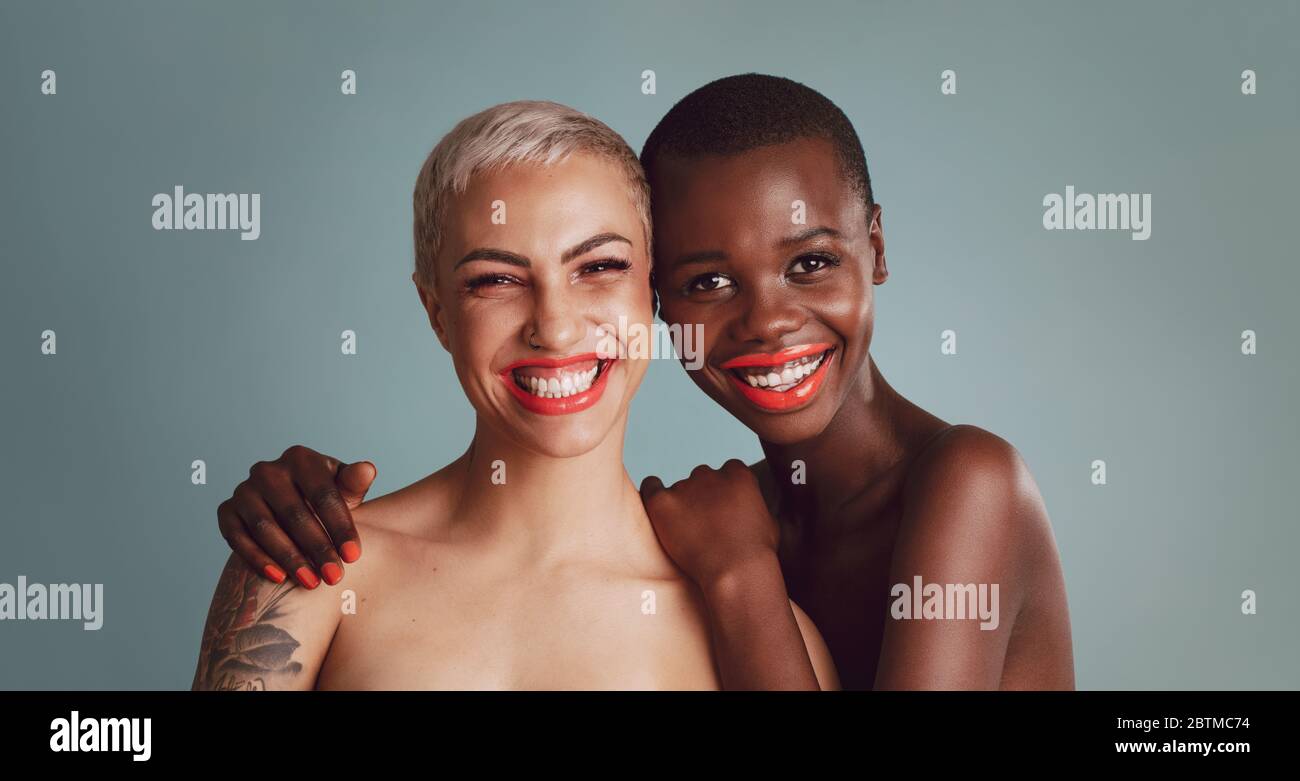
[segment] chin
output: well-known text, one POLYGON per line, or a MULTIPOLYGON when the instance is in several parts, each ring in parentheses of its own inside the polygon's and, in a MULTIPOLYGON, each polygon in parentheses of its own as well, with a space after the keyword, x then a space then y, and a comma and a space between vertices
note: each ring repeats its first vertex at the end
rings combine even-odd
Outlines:
POLYGON ((532 452, 545 457, 561 459, 581 456, 594 450, 604 442, 608 434, 608 428, 591 426, 567 426, 566 430, 550 435, 546 434, 526 436, 521 444, 532 452))
POLYGON ((763 441, 774 444, 787 445, 807 440, 819 435, 829 423, 834 414, 821 411, 826 400, 819 398, 799 409, 782 412, 772 412, 762 411, 737 395, 731 387, 719 387, 711 378, 703 379, 693 373, 692 378, 700 389, 728 413, 744 425, 763 441))
POLYGON ((504 410, 493 408, 479 411, 479 419, 504 438, 512 442, 520 449, 548 458, 569 458, 584 455, 599 447, 610 435, 619 420, 615 410, 592 409, 573 415, 544 416, 518 410, 504 410))
POLYGON ((505 400, 503 409, 497 408, 490 413, 493 427, 524 450, 549 458, 570 458, 584 455, 598 448, 614 433, 621 420, 625 417, 616 403, 618 395, 610 395, 588 408, 572 414, 538 414, 516 406, 515 400, 505 400))
POLYGON ((812 439, 822 434, 834 416, 820 412, 817 404, 797 411, 775 415, 746 410, 743 416, 736 416, 764 442, 779 445, 792 445, 812 439))

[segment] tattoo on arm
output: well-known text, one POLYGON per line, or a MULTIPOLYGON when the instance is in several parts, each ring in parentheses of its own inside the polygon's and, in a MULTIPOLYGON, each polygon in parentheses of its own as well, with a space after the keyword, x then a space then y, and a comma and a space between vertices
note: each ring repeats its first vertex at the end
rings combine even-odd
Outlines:
POLYGON ((274 622, 286 613, 281 601, 293 586, 287 581, 259 594, 264 587, 257 575, 243 565, 233 564, 222 572, 207 619, 197 668, 192 688, 196 690, 265 690, 267 678, 274 674, 296 675, 302 671, 302 664, 290 659, 300 644, 291 634, 274 622))

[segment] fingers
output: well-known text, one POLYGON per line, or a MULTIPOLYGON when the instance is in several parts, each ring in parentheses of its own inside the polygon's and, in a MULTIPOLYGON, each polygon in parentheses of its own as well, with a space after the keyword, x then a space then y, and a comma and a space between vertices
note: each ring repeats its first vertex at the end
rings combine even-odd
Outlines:
POLYGON ((740 477, 752 477, 752 473, 748 466, 741 459, 729 459, 717 470, 706 464, 697 465, 686 479, 674 483, 672 487, 666 489, 659 477, 651 475, 645 478, 639 488, 644 502, 664 490, 671 492, 682 490, 688 490, 686 486, 691 486, 691 490, 704 490, 708 486, 717 486, 720 475, 725 475, 729 479, 740 477))
POLYGON ((351 464, 342 464, 337 472, 336 481, 343 498, 350 509, 354 508, 362 502, 377 475, 377 468, 371 462, 362 461, 351 464))
POLYGON ((757 485, 757 478, 755 478, 751 469, 743 460, 733 458, 726 461, 721 467, 719 471, 734 480, 738 480, 745 484, 752 484, 757 485))
MULTIPOLYGON (((377 468, 367 460, 351 464, 342 464, 335 474, 335 482, 342 500, 348 511, 360 505, 377 475, 377 468)), ((331 534, 345 563, 352 563, 360 559, 361 551, 359 535, 348 513, 348 528, 337 530, 331 529, 331 534)))
POLYGON ((742 460, 735 458, 727 460, 721 467, 719 471, 730 472, 744 472, 748 473, 750 471, 748 465, 742 460))
POLYGON ((299 556, 306 556, 327 583, 331 585, 338 583, 343 575, 342 564, 324 527, 310 508, 298 485, 285 467, 271 462, 258 462, 250 471, 250 478, 235 491, 238 495, 242 489, 256 493, 258 498, 273 512, 274 525, 283 530, 296 548, 299 556))
MULTIPOLYGON (((335 554, 341 556, 343 561, 350 563, 356 561, 360 554, 359 536, 350 511, 350 506, 337 485, 335 460, 304 447, 287 450, 282 458, 288 468, 288 476, 328 534, 329 551, 308 549, 307 552, 317 559, 326 582, 333 585, 341 579, 342 571, 335 554)), ((309 533, 312 545, 320 545, 314 526, 309 533)))
POLYGON ((218 506, 218 524, 222 535, 235 553, 241 557, 248 565, 268 579, 276 583, 282 583, 286 577, 284 569, 276 564, 250 536, 237 512, 233 508, 233 504, 230 499, 218 506))
POLYGON ((648 499, 655 494, 664 489, 664 485, 659 477, 652 475, 645 478, 642 482, 640 488, 640 492, 644 501, 648 499))
POLYGON ((274 519, 274 514, 247 481, 239 485, 229 503, 244 533, 259 550, 279 564, 283 571, 291 574, 301 584, 310 590, 320 583, 311 563, 274 519))

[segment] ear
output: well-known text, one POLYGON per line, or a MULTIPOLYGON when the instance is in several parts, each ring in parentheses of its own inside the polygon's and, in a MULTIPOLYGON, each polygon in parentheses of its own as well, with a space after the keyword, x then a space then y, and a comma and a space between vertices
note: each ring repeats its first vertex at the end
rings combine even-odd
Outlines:
POLYGON ((887 280, 889 272, 887 268, 884 243, 882 207, 878 204, 873 204, 869 224, 869 240, 874 252, 874 263, 872 279, 874 285, 882 284, 887 280))
POLYGON ((430 324, 442 346, 450 352, 444 319, 445 311, 441 304, 436 290, 422 284, 418 271, 412 274, 412 280, 415 285, 422 304, 427 312, 430 324))

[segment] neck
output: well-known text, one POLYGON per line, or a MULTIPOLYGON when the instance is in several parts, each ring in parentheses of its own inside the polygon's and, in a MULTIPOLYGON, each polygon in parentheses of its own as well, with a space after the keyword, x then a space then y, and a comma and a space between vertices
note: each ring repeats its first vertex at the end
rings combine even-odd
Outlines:
POLYGON ((880 475, 898 462, 905 452, 899 410, 904 401, 883 378, 872 358, 868 356, 866 363, 853 386, 830 422, 821 433, 807 440, 791 444, 761 443, 774 484, 778 489, 781 512, 797 523, 816 523, 827 519, 845 504, 868 488, 880 475), (792 463, 797 460, 804 462, 806 483, 792 483, 792 463))
POLYGON ((512 548, 531 561, 554 559, 587 558, 619 560, 642 549, 648 543, 658 547, 637 492, 622 462, 625 420, 620 421, 600 444, 588 452, 572 457, 546 456, 526 449, 479 420, 469 449, 458 461, 456 475, 461 486, 454 514, 474 535, 484 535, 500 546, 512 548))

